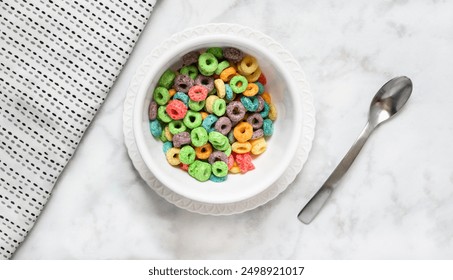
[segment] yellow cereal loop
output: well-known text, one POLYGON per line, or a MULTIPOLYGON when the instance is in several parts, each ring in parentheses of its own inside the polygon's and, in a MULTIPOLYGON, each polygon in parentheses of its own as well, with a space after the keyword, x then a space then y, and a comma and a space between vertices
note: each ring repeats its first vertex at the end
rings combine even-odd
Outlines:
POLYGON ((257 60, 253 57, 249 55, 246 55, 238 65, 238 71, 243 75, 250 75, 257 70, 258 66, 257 60))
POLYGON ((251 151, 252 146, 250 142, 235 142, 231 145, 232 147, 232 151, 239 154, 243 154, 251 151))
POLYGON ((167 126, 165 126, 164 130, 164 134, 166 138, 168 141, 172 141, 173 137, 173 136, 169 129, 169 128, 168 124, 167 126))
POLYGON ((209 96, 206 100, 205 108, 207 112, 212 114, 213 112, 213 106, 215 101, 219 99, 220 98, 216 95, 213 95, 209 96))
POLYGON ((181 163, 179 158, 180 148, 171 147, 166 153, 166 158, 169 164, 175 166, 180 164, 181 163))
POLYGON ((275 121, 277 118, 277 110, 274 104, 272 103, 270 103, 269 106, 269 114, 268 116, 270 120, 275 121))
POLYGON ((237 174, 241 172, 241 171, 237 163, 235 162, 234 162, 232 167, 229 170, 230 173, 237 174))
POLYGON ((258 155, 263 153, 267 148, 267 143, 264 137, 261 137, 250 141, 252 147, 251 148, 251 153, 255 155, 258 155))
POLYGON ((248 82, 253 82, 257 81, 261 74, 261 69, 258 67, 252 74, 244 76, 246 77, 248 82))
POLYGON ((214 79, 214 84, 215 88, 217 91, 217 96, 220 98, 224 98, 226 93, 225 86, 225 84, 222 79, 216 79, 215 81, 214 79))

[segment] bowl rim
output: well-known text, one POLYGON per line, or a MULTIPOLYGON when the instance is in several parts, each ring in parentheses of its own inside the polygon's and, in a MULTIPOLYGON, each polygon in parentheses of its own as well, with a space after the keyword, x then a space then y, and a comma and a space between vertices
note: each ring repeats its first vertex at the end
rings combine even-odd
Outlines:
MULTIPOLYGON (((156 166, 150 154, 146 153, 145 137, 142 132, 143 118, 143 103, 150 88, 154 87, 156 83, 152 83, 153 78, 159 75, 167 69, 163 66, 173 59, 177 55, 181 55, 193 49, 200 49, 200 45, 210 45, 217 44, 237 46, 247 45, 247 49, 251 49, 264 57, 269 58, 269 63, 281 72, 286 74, 282 75, 287 78, 287 84, 291 93, 297 104, 302 102, 300 94, 297 94, 297 83, 292 75, 286 67, 284 62, 270 50, 266 49, 258 44, 253 45, 252 41, 234 34, 200 34, 200 36, 189 38, 172 46, 167 46, 175 41, 176 37, 182 38, 187 31, 187 29, 174 35, 152 50, 151 55, 157 55, 159 57, 145 74, 138 90, 133 107, 133 130, 138 150, 145 164, 150 171, 159 181, 171 190, 189 199, 207 203, 222 204, 245 200, 262 192, 274 184, 281 176, 290 164, 292 157, 283 158, 284 163, 277 171, 272 173, 268 180, 258 183, 253 192, 249 192, 235 197, 207 198, 201 193, 187 192, 182 188, 178 188, 181 183, 165 178, 155 171, 156 166), (158 46, 164 46, 164 51, 158 46)), ((297 150, 297 143, 301 142, 303 125, 303 112, 295 111, 295 118, 301 121, 295 122, 296 129, 294 137, 292 137, 291 150, 297 150)), ((272 43, 276 45, 280 48, 283 48, 271 38, 257 31, 253 31, 264 37, 272 43)), ((222 24, 227 27, 233 26, 237 28, 238 25, 222 24)), ((188 30, 195 30, 202 27, 196 27, 188 30)))

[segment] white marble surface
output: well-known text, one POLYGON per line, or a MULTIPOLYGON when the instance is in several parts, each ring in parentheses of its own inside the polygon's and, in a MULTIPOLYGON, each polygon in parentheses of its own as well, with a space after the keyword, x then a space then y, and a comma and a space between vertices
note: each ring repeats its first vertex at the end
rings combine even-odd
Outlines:
POLYGON ((453 75, 453 2, 444 1, 267 1, 159 0, 151 19, 122 73, 80 145, 78 150, 58 181, 50 200, 33 230, 14 256, 16 259, 270 259, 453 259, 453 97, 451 83, 453 75), (182 210, 165 201, 148 188, 135 171, 127 155, 122 134, 122 118, 123 100, 134 71, 152 48, 172 34, 185 28, 210 22, 232 22, 247 25, 271 36, 291 52, 301 64, 311 85, 317 112, 317 126, 312 151, 302 172, 283 194, 264 206, 240 215, 221 217, 202 216, 182 210), (297 213, 326 178, 356 138, 365 123, 370 99, 384 82, 397 75, 408 75, 414 82, 414 91, 404 111, 376 131, 325 208, 311 225, 303 225, 296 218, 297 213))

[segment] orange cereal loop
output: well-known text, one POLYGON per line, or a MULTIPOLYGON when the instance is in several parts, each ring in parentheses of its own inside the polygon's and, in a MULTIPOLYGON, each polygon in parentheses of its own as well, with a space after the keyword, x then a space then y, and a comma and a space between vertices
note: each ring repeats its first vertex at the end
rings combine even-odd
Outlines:
POLYGON ((176 92, 176 90, 172 88, 168 90, 168 91, 170 95, 170 97, 174 97, 173 96, 176 92))
POLYGON ((237 73, 235 68, 233 67, 229 67, 225 69, 220 73, 220 79, 221 79, 225 82, 229 82, 231 78, 235 76, 236 74, 237 73))
POLYGON ((270 120, 275 121, 277 118, 277 110, 274 104, 272 103, 270 103, 269 106, 269 114, 268 116, 270 120))
POLYGON ((212 147, 210 143, 206 143, 206 144, 199 147, 195 147, 195 149, 196 157, 199 159, 208 159, 212 152, 212 147))
POLYGON ((203 111, 199 113, 201 114, 203 121, 209 114, 207 112, 203 111))
POLYGON ((233 134, 235 138, 237 141, 242 143, 247 141, 252 138, 253 133, 253 129, 252 125, 247 122, 240 122, 234 127, 233 134))
POLYGON ((252 82, 256 82, 260 76, 261 74, 261 70, 262 69, 258 68, 251 74, 250 75, 246 75, 246 77, 249 83, 252 82))
POLYGON ((251 152, 252 154, 257 155, 262 154, 267 148, 267 143, 264 137, 262 137, 252 140, 250 140, 251 146, 252 144, 251 152))
POLYGON ((229 170, 230 173, 237 174, 241 172, 241 171, 237 163, 238 162, 234 162, 232 167, 229 170))
POLYGON ((250 152, 252 148, 252 146, 250 142, 242 142, 244 143, 239 142, 235 142, 230 146, 232 147, 232 151, 238 154, 242 154, 250 152))
POLYGON ((258 93, 259 89, 258 85, 257 85, 253 83, 249 83, 247 86, 246 90, 242 93, 244 96, 248 96, 249 97, 254 96, 258 93))
POLYGON ((266 102, 269 104, 271 104, 272 101, 271 98, 270 94, 268 92, 264 92, 261 96, 264 100, 266 102))

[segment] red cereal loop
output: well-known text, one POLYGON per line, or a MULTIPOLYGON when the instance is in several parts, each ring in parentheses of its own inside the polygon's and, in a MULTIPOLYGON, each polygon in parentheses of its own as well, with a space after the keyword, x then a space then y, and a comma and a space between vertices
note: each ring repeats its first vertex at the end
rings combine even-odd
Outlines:
POLYGON ((167 103, 166 111, 170 118, 174 120, 180 120, 184 118, 187 112, 187 107, 182 101, 175 99, 170 101, 169 101, 168 105, 167 103))
POLYGON ((259 81, 262 85, 266 85, 267 81, 267 80, 264 74, 262 72, 258 79, 258 83, 259 81))
POLYGON ((180 166, 181 169, 185 171, 188 171, 189 166, 190 165, 181 163, 180 166))
POLYGON ((248 171, 255 169, 255 167, 252 162, 252 158, 250 154, 251 153, 245 153, 243 154, 236 154, 235 157, 236 162, 238 165, 241 171, 241 173, 245 173, 248 171))
POLYGON ((197 102, 200 101, 202 101, 206 99, 208 94, 208 91, 206 87, 199 85, 195 85, 190 88, 188 94, 190 99, 197 102))
POLYGON ((231 155, 228 157, 228 162, 227 167, 228 165, 228 170, 229 170, 233 167, 235 159, 234 161, 234 157, 233 154, 229 154, 231 155))

